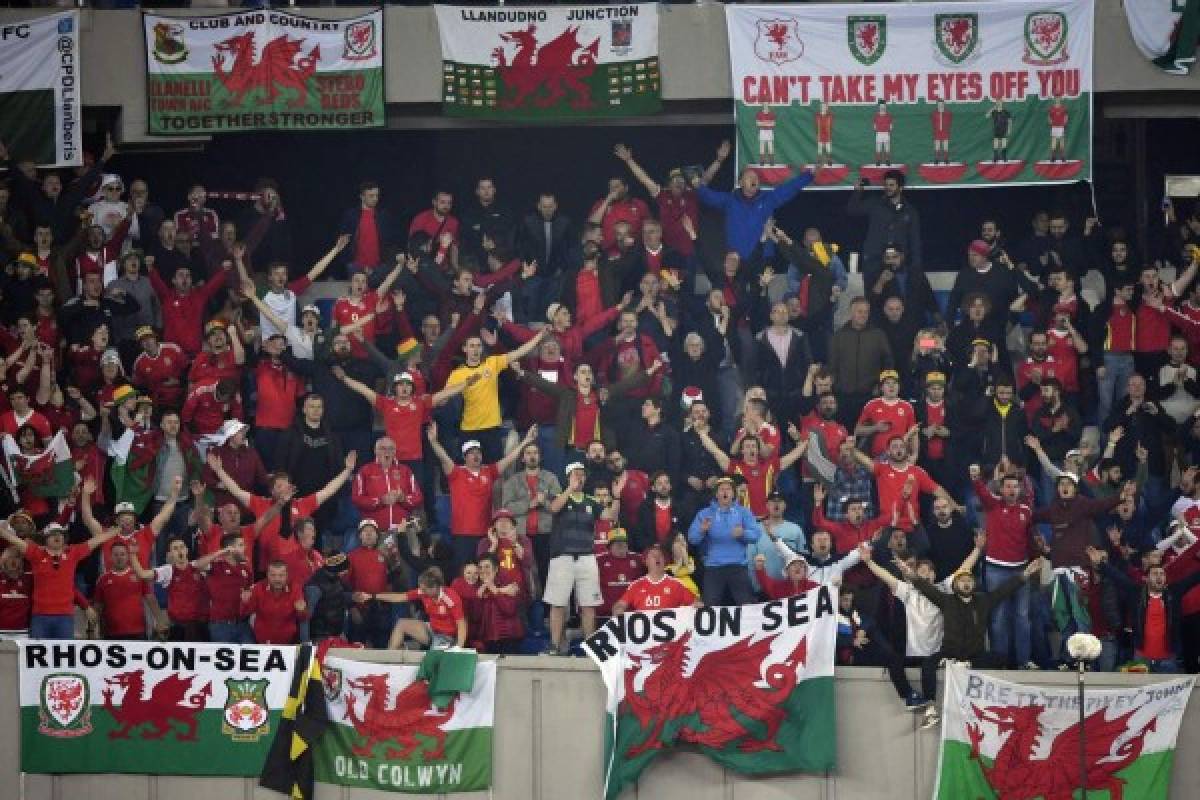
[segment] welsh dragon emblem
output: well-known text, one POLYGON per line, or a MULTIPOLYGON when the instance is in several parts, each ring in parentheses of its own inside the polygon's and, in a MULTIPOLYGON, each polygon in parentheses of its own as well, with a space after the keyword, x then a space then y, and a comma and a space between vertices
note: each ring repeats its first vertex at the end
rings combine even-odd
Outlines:
POLYGON ((197 713, 205 708, 207 699, 212 695, 211 683, 207 683, 198 691, 189 695, 196 676, 184 677, 174 673, 152 686, 148 697, 144 697, 145 685, 144 671, 139 669, 105 678, 106 687, 102 691, 105 709, 119 726, 108 734, 109 738, 116 739, 128 738, 144 726, 149 726, 148 730, 140 730, 140 739, 162 739, 174 730, 176 741, 195 741, 197 734, 197 713), (114 703, 116 690, 123 690, 119 706, 114 703), (175 725, 182 726, 183 730, 175 729, 175 725))
POLYGON ((259 59, 255 61, 255 33, 251 31, 217 42, 212 60, 215 75, 230 95, 228 105, 240 106, 247 95, 259 89, 264 93, 258 101, 259 105, 274 104, 282 90, 293 90, 294 96, 288 104, 288 108, 302 108, 308 104, 308 80, 316 71, 321 55, 319 45, 312 48, 307 55, 301 55, 304 39, 290 39, 285 33, 266 43, 259 59), (226 55, 232 58, 232 66, 225 70, 226 55))
POLYGON ((787 713, 783 703, 797 685, 797 670, 807 658, 807 638, 802 638, 787 658, 768 664, 775 635, 751 642, 752 637, 741 639, 719 651, 696 656, 690 648, 691 632, 675 641, 653 646, 639 656, 629 656, 636 664, 624 671, 625 702, 643 729, 649 729, 643 742, 628 749, 624 756, 629 759, 671 745, 662 738, 665 724, 693 714, 698 716, 700 724, 686 723, 676 732, 677 740, 722 750, 735 741, 742 753, 783 750, 775 736, 787 713), (737 717, 754 719, 766 726, 760 738, 756 738, 737 717), (647 668, 654 669, 637 690, 636 677, 647 668), (758 686, 764 680, 767 688, 758 686))
POLYGON ((352 748, 354 755, 369 757, 380 743, 394 744, 398 747, 388 746, 384 755, 390 759, 406 759, 414 755, 427 761, 443 758, 446 734, 441 727, 452 718, 457 698, 443 711, 432 710, 428 684, 425 680, 418 680, 401 690, 389 704, 390 690, 386 673, 346 679, 346 717, 364 742, 352 748), (360 696, 365 700, 361 712, 356 712, 355 705, 360 696))
MULTIPOLYGON (((979 762, 985 778, 997 795, 1008 800, 1071 800, 1079 786, 1079 722, 1075 723, 1054 737, 1046 758, 1033 757, 1042 747, 1041 738, 1045 732, 1039 719, 1045 707, 1040 705, 979 707, 971 705, 978 722, 992 725, 1004 740, 990 768, 981 758, 980 746, 985 736, 980 724, 968 723, 966 727, 971 744, 971 758, 979 762)), ((1126 781, 1116 774, 1132 764, 1141 754, 1146 734, 1156 728, 1154 718, 1137 731, 1127 724, 1137 708, 1109 720, 1105 719, 1106 709, 1102 708, 1085 717, 1086 788, 1090 791, 1106 791, 1112 800, 1121 800, 1126 781)))
POLYGON ((596 38, 590 45, 584 46, 578 40, 578 27, 570 27, 545 44, 539 46, 536 34, 537 26, 531 23, 526 29, 499 34, 503 42, 516 45, 516 52, 510 64, 504 46, 496 46, 491 52, 497 71, 507 91, 500 103, 501 108, 511 109, 530 104, 539 108, 550 108, 571 94, 570 106, 578 111, 594 106, 590 88, 585 82, 596 70, 600 39, 596 38))

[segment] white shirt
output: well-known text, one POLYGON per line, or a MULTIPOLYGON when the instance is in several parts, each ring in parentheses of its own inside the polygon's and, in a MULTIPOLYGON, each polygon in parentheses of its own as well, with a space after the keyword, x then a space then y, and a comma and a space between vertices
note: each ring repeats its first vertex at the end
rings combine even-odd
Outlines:
MULTIPOLYGON (((267 291, 262 298, 263 302, 273 313, 290 326, 295 324, 298 299, 295 293, 285 288, 283 292, 267 291)), ((260 320, 261 338, 263 342, 272 335, 281 332, 270 320, 266 315, 262 315, 260 320)))
MULTIPOLYGON (((893 594, 904 604, 906 623, 906 657, 921 657, 933 655, 940 651, 943 642, 944 624, 942 612, 924 595, 910 584, 904 581, 898 581, 893 594)), ((950 592, 950 577, 934 585, 939 591, 950 592)))

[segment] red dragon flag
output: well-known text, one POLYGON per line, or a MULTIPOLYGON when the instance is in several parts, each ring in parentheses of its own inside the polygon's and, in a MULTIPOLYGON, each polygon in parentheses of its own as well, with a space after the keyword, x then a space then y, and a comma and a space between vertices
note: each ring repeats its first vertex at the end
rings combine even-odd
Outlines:
MULTIPOLYGON (((947 668, 943 715, 943 731, 935 800, 1027 798, 1053 800, 1075 798, 1081 785, 1079 704, 1076 687, 1043 688, 1013 683, 955 664, 947 668)), ((1165 800, 1176 795, 1170 792, 1176 738, 1195 679, 1191 675, 1156 684, 1116 689, 1087 689, 1084 703, 1083 744, 1087 796, 1136 800, 1165 800)))
POLYGON ((27 490, 40 497, 66 497, 74 487, 76 476, 73 460, 64 432, 60 430, 50 441, 46 448, 34 454, 23 454, 12 436, 4 434, 0 440, 4 455, 5 477, 13 493, 13 497, 17 498, 21 490, 27 490))
POLYGON ((384 123, 383 11, 345 19, 314 19, 273 9, 250 9, 217 16, 170 17, 143 13, 147 77, 148 133, 152 135, 187 136, 249 130, 308 130, 382 127, 384 123))
POLYGON ((443 58, 443 106, 447 115, 530 121, 552 121, 657 113, 661 106, 657 3, 638 4, 483 8, 479 7, 436 6, 443 58))
POLYGON ((822 586, 805 594, 760 605, 671 609, 652 612, 630 612, 612 619, 585 641, 585 649, 600 668, 607 690, 605 799, 615 800, 661 752, 689 744, 725 767, 750 776, 802 771, 822 774, 835 768, 836 721, 833 678, 837 628, 837 595, 834 587, 822 586))
POLYGON ((474 662, 473 651, 450 650, 443 653, 443 669, 450 663, 473 665, 473 684, 469 691, 456 692, 444 705, 438 703, 438 676, 416 666, 362 662, 329 656, 323 663, 323 683, 331 724, 314 749, 316 781, 361 789, 424 794, 453 794, 490 789, 492 774, 492 749, 497 666, 495 660, 474 662))

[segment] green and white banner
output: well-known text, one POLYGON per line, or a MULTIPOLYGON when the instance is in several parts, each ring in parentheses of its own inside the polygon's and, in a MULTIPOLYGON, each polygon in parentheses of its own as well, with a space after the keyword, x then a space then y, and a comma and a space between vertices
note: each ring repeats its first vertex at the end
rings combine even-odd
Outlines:
POLYGON ((0 137, 14 160, 32 159, 41 165, 67 166, 82 164, 82 125, 78 11, 70 11, 0 25, 0 137))
POLYGON ((1007 0, 1003 2, 929 2, 880 5, 814 4, 775 6, 726 5, 739 167, 754 166, 766 184, 779 184, 806 167, 814 168, 814 187, 847 187, 864 178, 877 185, 890 168, 904 172, 909 186, 982 186, 1067 182, 1091 177, 1093 6, 1091 0, 1007 0))
POLYGON ((554 121, 656 113, 661 107, 661 84, 658 54, 658 4, 640 4, 510 7, 436 6, 443 61, 443 107, 447 115, 529 121, 554 121))
POLYGON ((148 134, 170 136, 190 136, 250 130, 306 130, 380 127, 384 125, 383 11, 377 11, 358 17, 336 20, 310 18, 267 8, 213 16, 174 17, 143 13, 147 79, 148 134))
POLYGON ((475 663, 473 690, 456 694, 442 709, 431 698, 429 682, 418 676, 419 667, 361 662, 329 656, 322 665, 330 725, 314 750, 316 781, 351 787, 421 794, 455 793, 488 789, 491 783, 494 713, 497 667, 495 660, 475 663))
POLYGON ((1195 62, 1197 45, 1200 40, 1200 0, 1125 0, 1124 5, 1132 37, 1139 50, 1158 67, 1169 74, 1180 75, 1188 74, 1195 62))
POLYGON ((659 754, 688 743, 721 765, 749 776, 801 771, 823 773, 836 767, 836 717, 833 679, 837 629, 837 592, 833 587, 822 586, 805 594, 760 605, 671 609, 654 612, 630 612, 612 619, 585 641, 585 649, 600 668, 607 690, 605 798, 615 800, 659 754))
MULTIPOLYGON (((1047 689, 1000 680, 958 664, 946 668, 942 742, 935 800, 1030 798, 1072 798, 1080 786, 1080 732, 1077 688, 1047 689)), ((1169 793, 1176 739, 1195 678, 1183 677, 1165 682, 1116 690, 1086 690, 1084 706, 1084 744, 1087 796, 1133 800, 1167 800, 1169 793)))
POLYGON ((287 697, 295 654, 293 647, 198 644, 34 640, 19 642, 21 771, 33 773, 122 773, 172 775, 258 776, 287 697))

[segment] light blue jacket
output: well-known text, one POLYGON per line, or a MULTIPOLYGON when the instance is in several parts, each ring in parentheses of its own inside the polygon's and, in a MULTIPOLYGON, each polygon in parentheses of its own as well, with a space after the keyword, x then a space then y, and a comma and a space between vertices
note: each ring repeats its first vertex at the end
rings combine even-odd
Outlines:
MULTIPOLYGON (((773 541, 765 535, 756 541, 746 545, 747 566, 752 584, 757 592, 760 588, 754 569, 754 560, 757 555, 764 555, 766 560, 765 569, 770 576, 778 578, 783 575, 784 561, 773 541)), ((786 520, 775 526, 774 533, 793 552, 804 552, 807 548, 807 540, 802 528, 794 522, 786 520)))
POLYGON ((746 546, 758 540, 763 534, 761 527, 749 509, 735 502, 729 508, 721 509, 715 499, 709 506, 698 513, 689 528, 688 539, 691 544, 702 548, 703 562, 706 567, 747 566, 746 546), (710 528, 706 533, 701 526, 705 519, 713 520, 710 528), (733 535, 734 528, 740 525, 743 531, 739 539, 733 535))

